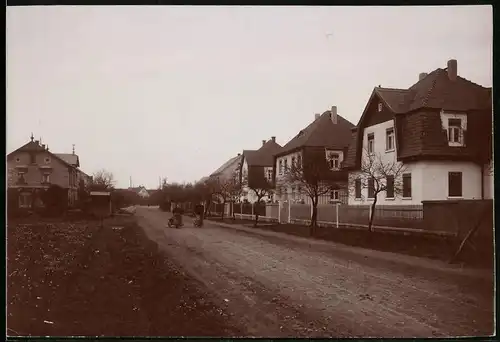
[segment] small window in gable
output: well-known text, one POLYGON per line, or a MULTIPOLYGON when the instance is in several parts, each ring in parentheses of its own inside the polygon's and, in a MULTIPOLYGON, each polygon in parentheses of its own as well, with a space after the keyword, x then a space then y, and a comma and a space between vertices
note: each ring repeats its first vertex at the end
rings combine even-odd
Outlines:
POLYGON ((18 163, 20 162, 20 158, 18 156, 16 159, 17 164, 18 163))
POLYGON ((44 163, 48 163, 46 164, 50 163, 51 159, 50 161, 50 157, 45 157, 44 161, 46 162, 44 163))
POLYGON ((378 105, 378 112, 381 112, 383 108, 383 106, 382 102, 379 102, 378 105))

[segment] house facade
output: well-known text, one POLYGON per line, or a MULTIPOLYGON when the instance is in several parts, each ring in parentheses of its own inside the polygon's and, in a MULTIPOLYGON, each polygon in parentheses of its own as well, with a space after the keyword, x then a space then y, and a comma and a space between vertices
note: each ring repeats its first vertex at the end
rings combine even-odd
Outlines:
POLYGON ((257 201, 258 197, 256 192, 263 193, 267 193, 260 200, 267 202, 272 201, 274 196, 273 193, 274 155, 280 151, 282 147, 276 142, 276 137, 273 136, 269 141, 263 140, 261 148, 257 150, 243 150, 242 157, 240 176, 243 186, 243 196, 241 197, 241 201, 247 201, 254 204, 257 201))
POLYGON ((344 167, 349 170, 349 204, 354 205, 369 204, 373 202, 373 192, 369 187, 362 187, 363 162, 369 159, 369 155, 377 155, 384 165, 396 164, 402 166, 403 171, 396 176, 401 178, 387 180, 388 190, 380 193, 377 197, 377 203, 385 205, 417 205, 426 200, 475 199, 493 198, 492 146, 492 117, 491 88, 485 88, 457 75, 457 60, 449 60, 446 68, 420 74, 417 83, 407 89, 400 89, 375 87, 356 128, 352 130, 352 139, 344 167), (394 184, 398 184, 398 188, 394 189, 394 184))
POLYGON ((75 155, 77 163, 71 163, 66 159, 57 154, 51 153, 46 145, 42 145, 38 140, 34 141, 32 136, 31 141, 7 155, 7 167, 8 177, 7 181, 8 189, 16 194, 18 207, 23 208, 33 208, 39 206, 43 206, 41 199, 41 195, 53 184, 59 186, 67 191, 68 201, 68 205, 71 207, 76 205, 78 198, 78 189, 80 181, 86 183, 90 182, 91 178, 78 169, 79 164, 77 155, 75 155))
MULTIPOLYGON (((276 189, 276 199, 280 201, 289 201, 299 203, 311 203, 311 199, 307 194, 301 182, 291 182, 287 172, 292 165, 304 168, 306 174, 306 166, 314 164, 321 165, 325 164, 328 170, 320 170, 325 179, 333 180, 338 184, 338 188, 320 196, 318 204, 324 204, 347 201, 347 173, 341 168, 351 137, 351 129, 355 126, 337 113, 337 107, 333 106, 331 110, 321 114, 316 114, 313 122, 302 130, 283 147, 274 157, 274 177, 276 189)), ((309 166, 309 173, 313 172, 309 166)))
POLYGON ((140 187, 133 187, 129 188, 129 190, 134 192, 142 199, 146 199, 150 197, 150 194, 148 190, 143 186, 138 186, 140 187))

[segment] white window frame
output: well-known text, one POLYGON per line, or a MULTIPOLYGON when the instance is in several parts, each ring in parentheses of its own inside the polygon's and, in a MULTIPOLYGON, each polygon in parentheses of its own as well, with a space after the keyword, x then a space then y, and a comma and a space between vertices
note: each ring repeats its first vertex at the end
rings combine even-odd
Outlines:
POLYGON ((378 105, 378 112, 381 112, 383 108, 383 106, 382 102, 379 102, 378 105))
POLYGON ((338 170, 340 167, 340 155, 337 153, 330 153, 329 156, 329 164, 330 170, 338 170))
POLYGON ((17 182, 19 182, 21 178, 22 175, 23 178, 25 183, 27 182, 25 178, 26 172, 24 171, 18 171, 17 174, 17 182))
POLYGON ((462 126, 463 122, 462 118, 448 118, 448 128, 447 132, 448 138, 448 143, 452 146, 463 146, 463 139, 464 134, 463 131, 464 131, 462 126), (449 124, 451 120, 455 120, 461 123, 457 126, 458 125, 451 125, 449 124), (458 130, 458 141, 455 140, 455 134, 453 133, 457 132, 458 130))
POLYGON ((334 190, 330 191, 330 200, 334 201, 338 201, 340 197, 339 194, 339 190, 334 190))
POLYGON ((43 184, 50 183, 50 174, 46 173, 43 173, 42 176, 42 182, 43 184))
POLYGON ((386 152, 391 152, 395 150, 395 134, 394 127, 393 127, 386 129, 386 152), (392 142, 392 146, 388 146, 391 145, 390 142, 392 142))
POLYGON ((370 154, 374 153, 375 147, 375 134, 373 133, 368 133, 367 136, 367 150, 370 154))

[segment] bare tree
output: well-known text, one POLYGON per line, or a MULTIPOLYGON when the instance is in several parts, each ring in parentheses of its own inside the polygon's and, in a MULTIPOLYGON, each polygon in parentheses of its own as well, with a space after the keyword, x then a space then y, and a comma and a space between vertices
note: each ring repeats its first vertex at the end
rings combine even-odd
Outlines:
POLYGON ((356 191, 358 191, 357 197, 362 196, 362 189, 367 189, 368 193, 368 198, 373 201, 371 205, 371 213, 369 219, 368 231, 373 232, 372 228, 376 205, 378 199, 378 195, 384 191, 388 193, 390 197, 395 197, 403 195, 403 175, 406 171, 406 167, 403 163, 399 162, 394 159, 389 160, 384 158, 380 153, 373 153, 364 148, 360 168, 355 175, 351 176, 349 182, 349 193, 356 195, 356 191))
MULTIPOLYGON (((248 174, 242 178, 242 184, 246 185, 255 195, 257 198, 256 202, 259 206, 262 199, 266 196, 271 196, 273 192, 273 186, 272 182, 265 177, 264 168, 262 167, 250 167, 248 174)), ((259 211, 255 209, 255 218, 254 227, 258 226, 259 211)))
POLYGON ((115 182, 113 174, 111 172, 104 170, 106 169, 102 169, 94 173, 91 181, 89 185, 89 189, 92 191, 109 191, 113 189, 114 187, 115 182))
POLYGON ((347 173, 344 171, 332 171, 329 166, 326 157, 324 149, 311 149, 304 153, 303 162, 300 164, 291 165, 287 170, 284 170, 284 183, 287 185, 298 186, 300 189, 299 193, 307 195, 311 199, 312 207, 312 211, 310 227, 310 234, 313 235, 317 224, 317 207, 320 197, 328 194, 334 190, 342 189, 342 183, 347 183, 347 173))
POLYGON ((228 177, 221 177, 217 178, 213 188, 214 192, 214 196, 217 196, 222 203, 223 207, 221 215, 221 219, 224 220, 224 211, 226 203, 237 200, 241 197, 242 191, 242 185, 238 174, 236 170, 228 177))

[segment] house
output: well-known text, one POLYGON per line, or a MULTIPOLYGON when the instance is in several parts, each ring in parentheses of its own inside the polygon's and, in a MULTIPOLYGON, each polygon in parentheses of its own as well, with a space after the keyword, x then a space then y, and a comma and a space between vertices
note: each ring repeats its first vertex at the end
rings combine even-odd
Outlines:
POLYGON ((41 198, 42 193, 53 184, 58 185, 67 191, 68 201, 68 205, 71 207, 76 205, 78 198, 78 192, 79 180, 89 183, 92 179, 78 168, 79 165, 78 156, 73 155, 72 162, 58 154, 50 152, 48 146, 40 144, 40 141, 34 139, 32 134, 30 142, 24 145, 7 155, 8 185, 8 189, 16 195, 18 207, 25 208, 31 208, 43 205, 41 198))
POLYGON ((235 175, 241 167, 240 163, 242 158, 240 153, 238 153, 237 156, 232 157, 227 161, 211 174, 210 174, 209 178, 214 179, 220 180, 220 181, 229 179, 235 175))
MULTIPOLYGON (((272 186, 274 170, 274 155, 280 151, 282 147, 276 142, 276 137, 273 136, 269 141, 262 140, 262 146, 257 150, 244 150, 242 154, 242 158, 240 174, 240 179, 242 179, 244 185, 243 189, 244 195, 241 199, 253 203, 257 201, 257 196, 255 192, 252 188, 257 189, 269 186, 272 186)), ((272 200, 272 196, 266 195, 261 199, 265 201, 272 200)))
POLYGON ((330 194, 319 197, 319 204, 326 204, 332 201, 343 200, 347 197, 347 173, 340 169, 351 138, 351 129, 355 126, 337 113, 337 107, 333 106, 330 111, 326 111, 322 114, 316 114, 314 121, 302 130, 283 147, 274 157, 274 172, 277 200, 290 200, 296 202, 303 201, 310 204, 310 198, 304 192, 300 185, 296 184, 289 184, 286 178, 286 171, 290 165, 305 165, 305 163, 317 162, 316 156, 324 157, 328 164, 331 174, 336 177, 339 184, 344 184, 343 189, 336 190, 332 190, 330 194))
POLYGON ((382 193, 377 197, 377 203, 388 205, 420 204, 424 200, 471 199, 493 198, 492 149, 492 98, 491 89, 474 83, 458 75, 457 60, 449 60, 446 68, 439 68, 429 73, 421 73, 417 82, 407 89, 375 87, 368 101, 356 128, 352 130, 352 139, 345 165, 349 172, 350 183, 354 193, 349 199, 349 204, 369 204, 373 196, 366 188, 361 188, 359 174, 362 160, 370 153, 380 155, 384 162, 403 163, 405 170, 399 181, 402 192, 401 196, 395 195, 393 190, 382 193))
POLYGON ((150 194, 148 190, 143 186, 138 186, 140 187, 129 187, 128 191, 129 190, 135 193, 142 199, 146 199, 150 197, 150 194))

